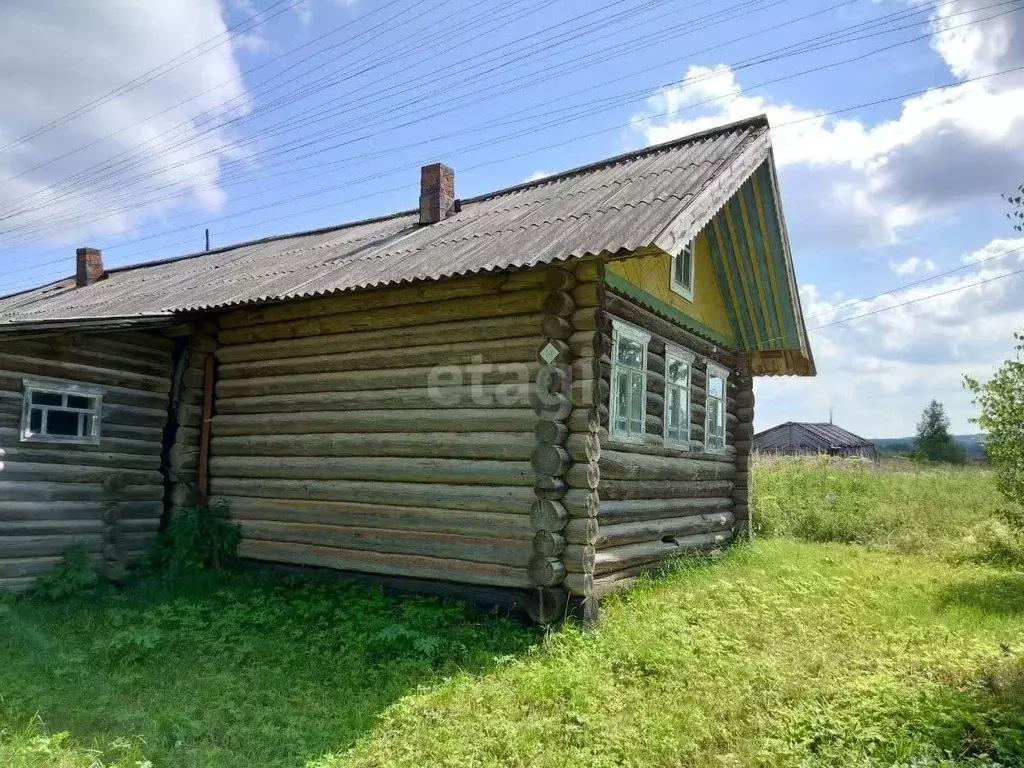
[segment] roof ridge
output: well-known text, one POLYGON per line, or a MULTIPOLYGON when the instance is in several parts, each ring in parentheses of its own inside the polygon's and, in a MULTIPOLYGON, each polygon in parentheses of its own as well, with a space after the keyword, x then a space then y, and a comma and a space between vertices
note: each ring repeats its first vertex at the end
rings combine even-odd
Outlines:
POLYGON ((634 150, 527 182, 521 183, 470 198, 462 199, 463 204, 480 202, 563 179, 608 167, 624 161, 636 159, 721 134, 744 128, 760 127, 769 128, 768 119, 766 113, 738 120, 657 144, 634 150))

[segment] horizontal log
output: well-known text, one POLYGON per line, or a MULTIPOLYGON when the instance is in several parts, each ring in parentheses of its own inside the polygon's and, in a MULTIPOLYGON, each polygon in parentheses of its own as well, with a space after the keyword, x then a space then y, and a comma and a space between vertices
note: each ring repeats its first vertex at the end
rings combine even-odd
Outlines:
POLYGON ((505 514, 490 512, 463 511, 422 506, 399 506, 386 503, 381 504, 320 500, 271 499, 248 497, 222 496, 232 517, 254 520, 264 520, 288 523, 305 523, 362 528, 373 528, 480 536, 529 541, 534 533, 527 514, 505 514))
POLYGON ((274 499, 297 499, 358 502, 372 504, 385 504, 512 513, 526 512, 536 498, 531 487, 468 486, 366 481, 257 479, 225 478, 214 475, 211 479, 211 494, 215 496, 241 496, 274 499))
MULTIPOLYGON (((12 342, 4 342, 3 349, 5 353, 63 363, 83 365, 106 369, 112 371, 158 377, 168 376, 171 368, 171 356, 169 352, 161 352, 158 357, 150 357, 136 347, 130 352, 105 350, 102 344, 90 343, 84 348, 24 339, 12 342)), ((65 339, 69 337, 65 336, 57 338, 65 339)))
POLYGON ((396 482, 433 483, 464 485, 516 485, 531 486, 536 478, 528 462, 434 458, 388 457, 290 457, 276 456, 256 457, 214 456, 210 461, 210 472, 217 477, 253 478, 278 478, 302 480, 376 480, 396 482))
POLYGON ((588 540, 588 531, 582 520, 571 521, 579 525, 566 529, 565 535, 568 543, 580 545, 592 544, 599 550, 604 548, 671 538, 677 538, 698 534, 729 530, 735 519, 730 512, 700 515, 610 524, 599 521, 597 538, 592 541, 588 540))
MULTIPOLYGON (((36 501, 14 501, 5 497, 0 500, 0 521, 100 519, 111 506, 110 502, 72 501, 68 502, 51 501, 43 503, 36 501)), ((117 513, 120 518, 143 519, 149 518, 158 519, 163 511, 162 499, 154 499, 153 501, 115 502, 117 513)))
POLYGON ((170 372, 169 367, 165 376, 154 376, 133 373, 123 370, 112 370, 104 367, 0 352, 0 369, 35 377, 44 377, 64 379, 80 382, 122 387, 156 393, 168 393, 170 389, 170 372))
POLYGON ((24 576, 26 577, 6 578, 0 578, 0 595, 5 591, 15 593, 27 590, 35 584, 36 580, 36 576, 24 576))
POLYGON ((602 498, 597 517, 600 526, 622 523, 672 518, 690 517, 696 515, 706 515, 723 514, 732 510, 733 504, 731 498, 712 497, 692 499, 646 499, 624 500, 606 500, 602 498))
POLYGON ((340 313, 254 325, 244 325, 222 329, 217 336, 222 345, 313 336, 335 333, 413 327, 429 324, 539 312, 545 293, 539 290, 528 289, 509 292, 500 296, 474 296, 393 307, 376 308, 363 311, 344 311, 345 304, 339 302, 340 313))
POLYGON ((0 522, 0 537, 37 535, 41 536, 57 534, 64 535, 95 534, 102 534, 104 527, 104 522, 98 517, 91 519, 63 519, 7 521, 0 522))
POLYGON ((686 458, 666 457, 606 450, 602 453, 599 463, 602 480, 719 480, 732 478, 734 471, 731 465, 721 462, 704 461, 686 458))
POLYGON ((342 292, 320 297, 289 301, 252 308, 246 308, 223 314, 219 318, 219 325, 226 329, 348 312, 356 313, 385 308, 401 313, 410 304, 436 303, 440 301, 485 296, 496 302, 506 293, 526 290, 548 289, 543 272, 535 269, 522 271, 452 277, 439 280, 421 281, 405 285, 342 292))
POLYGON ((99 445, 87 444, 59 444, 29 441, 20 443, 20 428, 0 428, 0 445, 14 445, 23 450, 33 450, 38 446, 40 450, 56 450, 61 452, 86 453, 90 452, 95 453, 123 453, 159 455, 161 448, 161 444, 148 441, 110 437, 101 434, 99 445))
POLYGON ((409 347, 404 345, 386 349, 324 353, 322 346, 321 353, 307 356, 233 363, 222 363, 218 368, 218 379, 223 380, 240 379, 312 373, 421 367, 441 365, 470 366, 475 363, 494 364, 532 361, 535 357, 538 343, 535 336, 522 338, 498 339, 470 342, 449 342, 409 347))
MULTIPOLYGON (((169 399, 169 390, 152 392, 129 388, 116 386, 111 382, 102 382, 104 407, 113 404, 158 410, 166 413, 167 406, 169 399)), ((23 395, 23 378, 31 378, 35 375, 21 371, 0 370, 0 399, 21 402, 23 395)))
POLYGON ((216 432, 211 442, 211 452, 213 457, 242 456, 433 456, 446 458, 528 460, 535 445, 534 435, 525 432, 427 432, 412 434, 398 433, 366 433, 356 432, 300 434, 275 434, 252 436, 219 436, 216 432))
POLYGON ((524 409, 494 409, 486 410, 454 409, 392 411, 313 411, 294 414, 218 415, 213 418, 213 434, 218 436, 239 435, 294 434, 344 432, 431 432, 446 431, 467 433, 487 431, 530 432, 537 421, 532 411, 524 409))
POLYGON ((276 413, 328 410, 357 410, 458 408, 530 407, 529 395, 531 384, 512 376, 507 383, 494 384, 371 390, 364 390, 300 393, 224 398, 217 398, 217 414, 276 413))
POLYGON ((453 370, 452 375, 441 375, 435 367, 390 368, 381 370, 302 374, 218 381, 216 390, 218 399, 264 396, 268 395, 357 391, 373 391, 385 389, 420 389, 429 394, 432 387, 440 393, 452 386, 479 385, 486 387, 501 385, 508 387, 521 384, 524 378, 532 382, 536 377, 539 366, 536 362, 513 363, 514 370, 506 370, 496 365, 494 370, 473 374, 467 370, 462 370, 462 385, 458 385, 458 378, 453 370))
MULTIPOLYGON (((0 559, 0 580, 34 576, 51 571, 61 564, 63 558, 59 556, 45 556, 41 557, 32 557, 5 559, 0 559)), ((99 565, 101 561, 95 554, 90 558, 94 567, 99 565)))
POLYGON ((314 566, 381 574, 475 584, 524 588, 532 586, 525 569, 488 563, 477 563, 463 560, 392 554, 300 544, 263 541, 249 539, 240 542, 238 554, 241 558, 298 565, 314 566))
POLYGON ((53 464, 100 467, 110 470, 125 469, 158 471, 160 464, 159 453, 141 454, 108 452, 103 450, 89 451, 63 451, 61 445, 41 443, 26 442, 16 444, 12 447, 0 448, 0 462, 6 465, 24 462, 38 464, 53 464))
MULTIPOLYGON (((593 571, 595 578, 603 574, 639 565, 669 560, 684 552, 699 549, 709 549, 726 545, 732 539, 731 532, 723 531, 676 538, 670 543, 662 541, 646 542, 602 549, 596 553, 593 571)), ((566 547, 567 554, 571 547, 566 547)))
POLYGON ((86 534, 65 534, 61 535, 53 534, 16 536, 12 535, 0 537, 0 559, 52 556, 60 556, 69 549, 75 547, 83 547, 88 552, 98 552, 102 545, 102 535, 97 533, 86 534))
MULTIPOLYGON (((216 352, 219 361, 226 364, 260 360, 271 360, 319 354, 326 350, 339 353, 380 349, 394 349, 396 342, 396 331, 388 328, 361 332, 339 333, 219 347, 216 352)), ((537 313, 516 315, 432 324, 416 327, 404 328, 400 334, 402 347, 435 344, 440 338, 451 344, 497 339, 510 339, 523 337, 536 338, 537 313)))
MULTIPOLYGON (((0 505, 4 505, 8 502, 93 501, 112 501, 112 494, 96 483, 50 482, 22 482, 0 479, 0 505)), ((116 492, 116 501, 155 501, 163 499, 163 489, 162 485, 130 485, 116 492)))
POLYGON ((393 554, 402 554, 522 567, 526 566, 533 554, 533 545, 529 539, 523 540, 415 531, 348 527, 328 525, 237 519, 243 539, 305 544, 352 550, 359 550, 393 554))
POLYGON ((53 463, 12 462, 4 461, 2 472, 3 481, 29 483, 40 481, 48 483, 93 483, 100 484, 115 478, 119 487, 134 485, 154 485, 162 482, 162 477, 157 468, 144 470, 117 467, 73 465, 53 463))

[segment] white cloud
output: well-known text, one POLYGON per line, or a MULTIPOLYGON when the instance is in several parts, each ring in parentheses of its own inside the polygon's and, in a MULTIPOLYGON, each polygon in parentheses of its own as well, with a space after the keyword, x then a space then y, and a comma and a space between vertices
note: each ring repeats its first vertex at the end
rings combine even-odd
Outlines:
MULTIPOLYGON (((124 231, 143 219, 191 201, 211 210, 223 205, 225 195, 218 186, 219 156, 232 155, 232 137, 217 125, 248 110, 248 101, 231 44, 224 44, 183 63, 141 87, 133 87, 60 126, 0 153, 0 202, 0 209, 13 216, 0 222, 0 230, 22 228, 0 241, 7 248, 24 240, 80 241, 90 235, 124 231), (123 170, 115 184, 101 172, 87 170, 114 157, 123 170), (85 148, 33 171, 33 167, 79 148, 85 148), (79 172, 83 176, 58 188, 52 186, 79 172), (56 233, 51 223, 63 219, 68 226, 56 233), (146 195, 146 188, 163 187, 160 195, 146 195), (174 197, 157 202, 154 197, 174 197)), ((19 62, 17 70, 0 75, 0 147, 5 145, 125 85, 141 75, 186 53, 227 29, 218 0, 184 0, 174 3, 61 3, 54 0, 10 0, 5 5, 0 44, 7 59, 19 62)))
POLYGON ((1024 249, 1024 237, 1020 238, 996 239, 991 241, 983 247, 963 256, 961 260, 966 264, 975 263, 992 260, 1000 260, 1011 257, 1024 249))
POLYGON ((522 183, 528 183, 533 182, 551 175, 551 172, 543 170, 538 170, 523 179, 522 183))
POLYGON ((889 264, 892 271, 897 275, 905 276, 914 274, 919 271, 924 272, 930 272, 935 271, 936 265, 931 259, 915 257, 911 257, 901 261, 894 261, 890 260, 889 264))
MULTIPOLYGON (((898 117, 872 125, 856 117, 818 117, 816 110, 745 92, 730 67, 722 65, 689 67, 684 84, 652 96, 643 112, 634 118, 645 142, 654 144, 737 119, 766 112, 772 125, 776 160, 785 176, 800 173, 798 216, 806 220, 809 229, 844 233, 852 244, 878 245, 895 242, 903 230, 921 222, 949 217, 964 201, 997 198, 1000 192, 1014 190, 1024 176, 1024 72, 931 91, 904 101, 898 117)), ((960 0, 942 4, 933 19, 932 45, 956 78, 977 77, 1024 65, 1024 14, 991 9, 989 0, 960 0)))
MULTIPOLYGON (((962 389, 961 378, 964 373, 986 377, 1010 354, 1013 346, 1012 331, 1024 328, 1024 274, 1012 274, 1024 268, 1024 249, 967 271, 862 302, 824 300, 815 286, 804 286, 801 292, 809 328, 811 341, 819 375, 813 379, 763 379, 758 381, 758 430, 786 420, 825 420, 830 404, 836 407, 836 422, 858 433, 877 437, 911 435, 921 410, 932 397, 945 403, 955 429, 975 431, 967 420, 975 414, 968 395, 962 389)), ((994 240, 964 258, 969 261, 975 253, 1004 253, 1006 241, 994 240)))

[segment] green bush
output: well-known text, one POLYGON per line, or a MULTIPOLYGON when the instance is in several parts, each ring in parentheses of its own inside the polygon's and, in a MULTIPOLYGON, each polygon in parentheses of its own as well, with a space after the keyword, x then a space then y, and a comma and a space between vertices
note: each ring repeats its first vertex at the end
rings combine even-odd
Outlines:
POLYGON ((57 566, 53 570, 39 575, 30 593, 48 600, 57 601, 79 596, 87 592, 97 585, 98 578, 95 570, 84 547, 79 545, 66 550, 57 566))
POLYGON ((222 502, 214 502, 210 504, 180 507, 174 511, 166 528, 156 538, 144 561, 143 570, 153 573, 165 572, 174 576, 211 569, 220 569, 235 560, 240 533, 238 526, 230 521, 227 505, 222 502))

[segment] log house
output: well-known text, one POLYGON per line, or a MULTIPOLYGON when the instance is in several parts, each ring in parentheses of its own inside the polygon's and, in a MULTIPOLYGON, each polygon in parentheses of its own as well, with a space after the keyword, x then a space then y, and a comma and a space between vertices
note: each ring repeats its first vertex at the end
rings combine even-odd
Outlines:
POLYGON ((0 587, 24 588, 72 545, 82 544, 109 577, 119 578, 177 506, 223 498, 242 531, 240 555, 256 563, 324 568, 409 589, 512 605, 547 623, 572 612, 595 618, 600 599, 690 549, 718 549, 749 533, 748 472, 756 375, 814 375, 780 201, 767 120, 761 116, 469 200, 456 200, 453 171, 442 164, 423 168, 419 209, 344 226, 261 240, 150 264, 104 271, 99 250, 79 248, 75 276, 0 301, 0 587))

